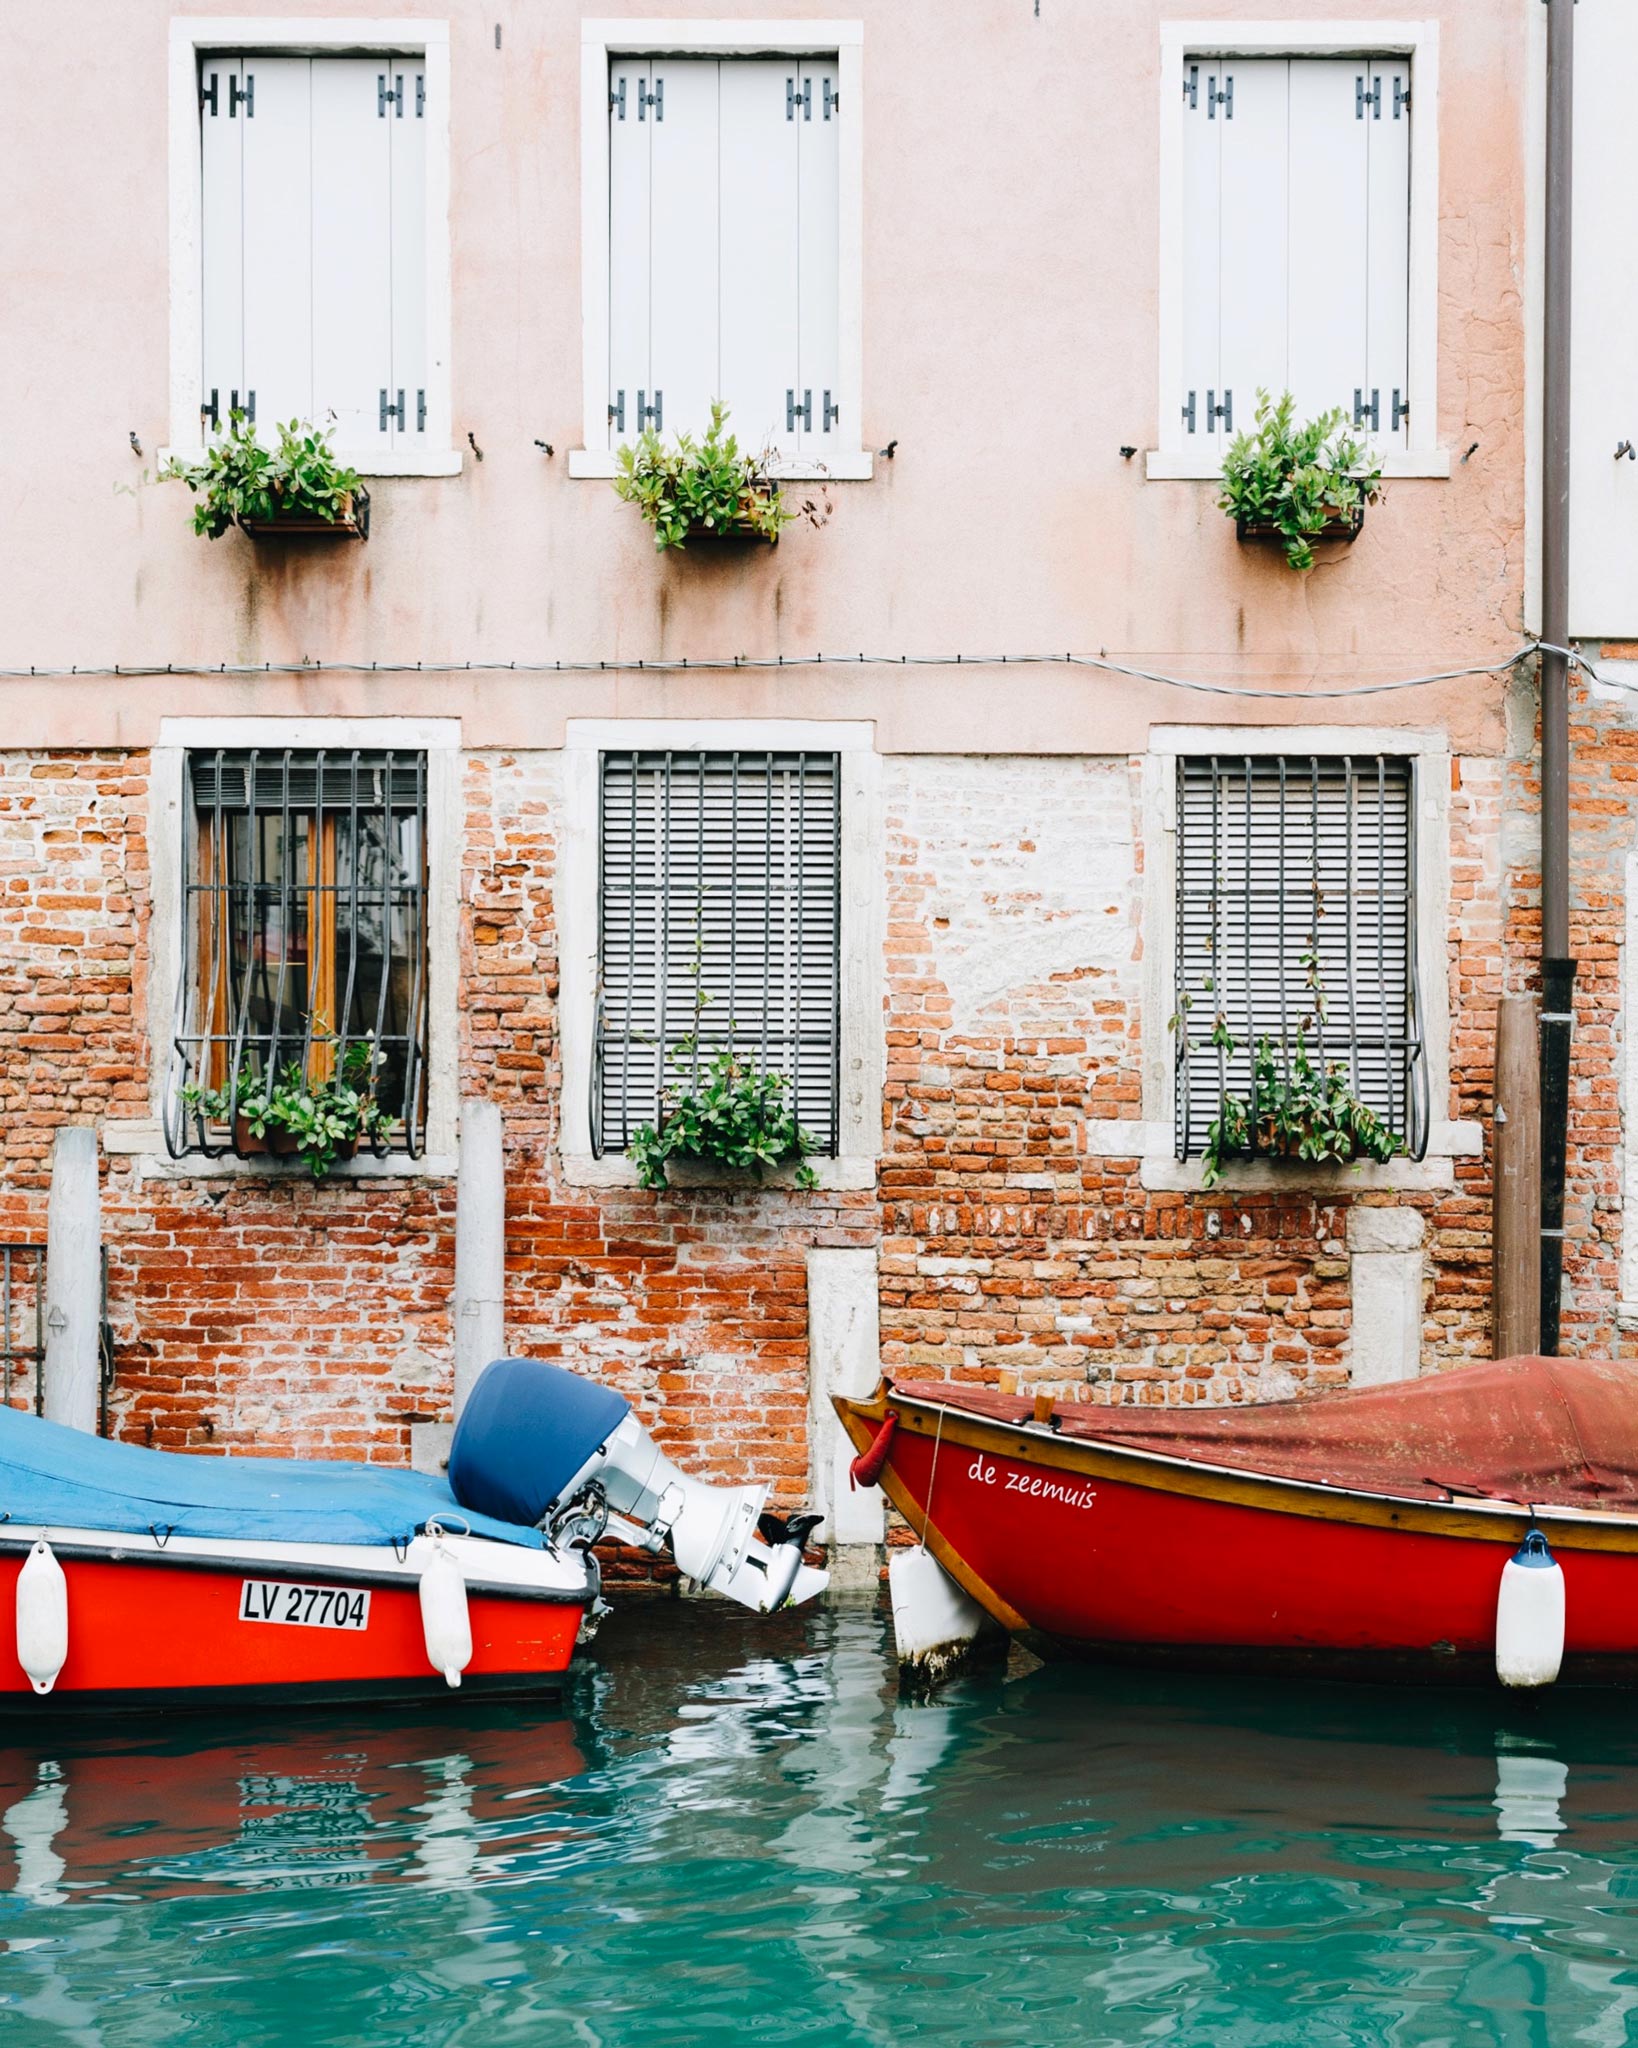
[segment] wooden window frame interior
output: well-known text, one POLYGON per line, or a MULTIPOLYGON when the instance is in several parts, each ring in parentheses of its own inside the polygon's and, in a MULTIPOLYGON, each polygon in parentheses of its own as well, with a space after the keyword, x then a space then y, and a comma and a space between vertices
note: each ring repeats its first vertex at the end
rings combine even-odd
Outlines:
POLYGON ((610 251, 609 70, 611 58, 662 54, 707 57, 798 55, 836 59, 843 124, 838 138, 839 218, 838 258, 839 404, 851 440, 824 465, 800 458, 777 460, 771 473, 785 480, 863 481, 872 477, 874 458, 862 438, 862 303, 864 106, 862 21, 814 19, 681 20, 634 18, 583 20, 581 44, 582 445, 567 452, 570 477, 607 480, 616 474, 615 446, 608 415, 610 251))
POLYGON ((203 426, 202 155, 198 97, 200 58, 208 52, 326 56, 398 53, 421 56, 426 70, 426 298, 428 447, 414 450, 336 449, 337 456, 366 476, 439 476, 459 474, 463 461, 453 442, 451 373, 450 120, 450 34, 448 20, 424 18, 178 16, 171 20, 169 39, 169 147, 170 441, 158 456, 197 459, 207 446, 203 426))
POLYGON ((1183 219, 1184 80, 1186 62, 1195 57, 1402 57, 1409 62, 1412 77, 1408 356, 1409 442, 1405 448, 1383 451, 1382 470, 1385 478, 1449 478, 1451 453, 1438 436, 1439 23, 1431 20, 1284 20, 1169 20, 1161 23, 1159 72, 1158 445, 1146 452, 1146 476, 1150 481, 1209 480, 1221 477, 1221 455, 1188 448, 1177 402, 1183 379, 1184 224, 1183 219))

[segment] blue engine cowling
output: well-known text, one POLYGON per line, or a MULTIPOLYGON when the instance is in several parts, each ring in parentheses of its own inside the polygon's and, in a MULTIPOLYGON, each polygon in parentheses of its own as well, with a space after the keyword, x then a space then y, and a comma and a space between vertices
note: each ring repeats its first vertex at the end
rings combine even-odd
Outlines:
POLYGON ((544 1360, 506 1357, 489 1363, 475 1382, 454 1432, 448 1467, 449 1485, 461 1505, 476 1512, 527 1526, 539 1525, 631 1410, 629 1402, 615 1391, 544 1360))

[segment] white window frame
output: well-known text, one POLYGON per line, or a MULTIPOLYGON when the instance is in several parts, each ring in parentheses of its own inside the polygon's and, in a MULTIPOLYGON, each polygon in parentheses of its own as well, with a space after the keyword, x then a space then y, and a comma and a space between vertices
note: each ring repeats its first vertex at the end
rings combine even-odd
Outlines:
POLYGON ((1204 1187, 1204 1161, 1175 1159, 1175 1039, 1168 1022, 1175 1009, 1177 763, 1181 756, 1220 754, 1265 756, 1381 753, 1416 760, 1416 960, 1421 989, 1430 1112, 1429 1140, 1425 1159, 1341 1165, 1243 1159, 1225 1160, 1220 1184, 1226 1191, 1317 1191, 1338 1195, 1385 1190, 1416 1191, 1454 1185, 1453 1158, 1482 1152, 1482 1127, 1448 1121, 1450 1018, 1449 950, 1451 757, 1447 735, 1431 730, 1339 726, 1245 727, 1156 726, 1143 762, 1142 986, 1141 991, 1142 1119, 1099 1119, 1088 1125, 1088 1148, 1100 1157, 1138 1159, 1143 1188, 1194 1193, 1204 1187))
POLYGON ((449 223, 450 41, 447 20, 346 17, 299 19, 187 16, 171 20, 169 62, 170 443, 160 456, 197 457, 206 445, 200 406, 203 398, 202 169, 198 92, 200 54, 206 50, 325 55, 384 52, 423 56, 426 69, 426 317, 428 415, 442 442, 424 449, 337 449, 338 456, 366 476, 457 475, 463 465, 453 443, 450 364, 451 292, 449 223))
POLYGON ((264 1157, 169 1157, 162 1137, 166 1090, 171 1080, 177 991, 185 970, 186 908, 182 855, 184 812, 192 800, 185 769, 189 752, 223 749, 359 749, 423 752, 427 760, 427 1125, 423 1156, 365 1154, 332 1167, 330 1178, 446 1177, 456 1171, 459 1043, 458 961, 463 814, 460 789, 460 719, 274 717, 174 717, 162 719, 150 762, 147 830, 151 880, 148 957, 149 1118, 105 1121, 103 1147, 111 1154, 136 1155, 142 1178, 190 1180, 245 1175, 288 1178, 289 1166, 264 1157))
POLYGON ((1185 20, 1161 23, 1159 230, 1159 447, 1146 452, 1146 474, 1150 480, 1211 479, 1221 475, 1221 453, 1188 447, 1179 404, 1183 383, 1184 228, 1183 215, 1184 85, 1186 59, 1192 56, 1393 56, 1409 58, 1412 79, 1408 354, 1409 444, 1381 454, 1384 477, 1449 478, 1451 452, 1438 441, 1438 369, 1439 25, 1435 21, 1348 19, 1279 21, 1185 20))
POLYGON ((610 251, 609 242, 609 65, 612 57, 661 53, 717 57, 786 54, 836 57, 843 118, 839 137, 839 394, 845 446, 826 463, 795 457, 774 464, 775 474, 786 479, 869 480, 874 458, 862 441, 863 22, 816 19, 684 20, 637 18, 583 20, 581 51, 581 197, 583 380, 583 446, 568 451, 570 477, 606 479, 615 475, 615 452, 608 419, 610 251))
MULTIPOLYGON (((840 758, 841 898, 838 1147, 836 1156, 811 1159, 821 1190, 874 1189, 880 1152, 884 1066, 882 904, 885 857, 878 756, 872 723, 789 720, 568 720, 566 726, 560 863, 553 888, 559 937, 561 1080, 559 1143, 565 1178, 571 1185, 589 1187, 637 1186, 637 1169, 626 1155, 592 1155, 590 1101, 599 940, 601 759, 604 754, 654 750, 836 753, 840 758)), ((678 1185, 740 1184, 736 1177, 691 1168, 676 1175, 678 1185)), ((768 1184, 790 1185, 793 1171, 787 1169, 768 1184)))

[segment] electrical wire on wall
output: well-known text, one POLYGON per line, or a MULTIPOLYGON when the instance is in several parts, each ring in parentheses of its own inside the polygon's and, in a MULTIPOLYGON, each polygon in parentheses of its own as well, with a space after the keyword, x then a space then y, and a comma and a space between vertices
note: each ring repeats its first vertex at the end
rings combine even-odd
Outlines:
POLYGON ((478 661, 303 661, 242 664, 176 663, 0 667, 0 681, 91 679, 138 680, 161 678, 231 679, 260 677, 509 675, 541 677, 603 674, 666 675, 850 668, 925 669, 1020 667, 1078 667, 1171 689, 1222 698, 1285 701, 1342 700, 1377 696, 1510 671, 1541 652, 1560 653, 1595 681, 1611 689, 1638 690, 1638 683, 1603 675, 1589 659, 1570 649, 1531 639, 1497 658, 1392 680, 1326 688, 1300 682, 1280 688, 1178 677, 1115 659, 1102 652, 893 655, 816 653, 800 655, 478 661))

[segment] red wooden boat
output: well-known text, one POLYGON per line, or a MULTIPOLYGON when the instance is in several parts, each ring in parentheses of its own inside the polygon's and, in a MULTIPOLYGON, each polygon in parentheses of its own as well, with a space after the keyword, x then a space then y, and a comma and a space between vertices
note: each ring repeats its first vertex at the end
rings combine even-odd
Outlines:
POLYGON ((0 1634, 0 1708, 54 1714, 66 1706, 146 1708, 308 1700, 433 1698, 453 1687, 510 1693, 552 1691, 603 1609, 593 1546, 606 1534, 669 1556, 697 1583, 762 1612, 806 1598, 826 1583, 802 1558, 811 1518, 767 1515, 765 1487, 712 1487, 685 1476, 663 1455, 617 1393, 539 1360, 498 1360, 479 1376, 454 1436, 448 1479, 366 1465, 178 1455, 97 1439, 0 1406, 0 1617, 14 1616, 13 1654, 0 1634))
POLYGON ((1446 1681, 1496 1680, 1499 1594, 1504 1568, 1537 1529, 1562 1569, 1563 1679, 1594 1683, 1638 1681, 1638 1364, 1522 1358, 1311 1400, 1220 1409, 1035 1404, 976 1385, 884 1380, 870 1399, 835 1403, 860 1456, 855 1474, 880 1483, 924 1547, 997 1622, 1043 1654, 1075 1651, 1124 1660, 1446 1681))

